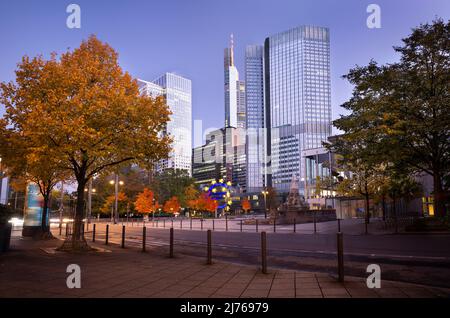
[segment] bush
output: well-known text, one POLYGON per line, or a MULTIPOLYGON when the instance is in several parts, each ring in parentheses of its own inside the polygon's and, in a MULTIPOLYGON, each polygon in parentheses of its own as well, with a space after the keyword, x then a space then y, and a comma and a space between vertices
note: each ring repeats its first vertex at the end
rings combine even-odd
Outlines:
POLYGON ((12 209, 8 206, 6 205, 0 204, 0 224, 4 224, 8 223, 8 222, 14 213, 12 209))

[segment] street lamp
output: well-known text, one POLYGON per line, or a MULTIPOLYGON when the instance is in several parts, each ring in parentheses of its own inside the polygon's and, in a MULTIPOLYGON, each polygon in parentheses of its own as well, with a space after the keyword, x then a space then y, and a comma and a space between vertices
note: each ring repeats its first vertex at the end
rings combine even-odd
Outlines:
POLYGON ((119 217, 118 210, 118 197, 119 185, 124 185, 124 183, 123 181, 119 181, 119 177, 118 174, 115 174, 115 180, 111 180, 110 183, 111 185, 115 185, 115 196, 114 211, 112 214, 113 223, 115 224, 118 222, 116 221, 119 217))
POLYGON ((267 196, 269 192, 267 190, 263 190, 262 193, 264 197, 264 214, 266 220, 267 217, 267 203, 266 196, 267 196))

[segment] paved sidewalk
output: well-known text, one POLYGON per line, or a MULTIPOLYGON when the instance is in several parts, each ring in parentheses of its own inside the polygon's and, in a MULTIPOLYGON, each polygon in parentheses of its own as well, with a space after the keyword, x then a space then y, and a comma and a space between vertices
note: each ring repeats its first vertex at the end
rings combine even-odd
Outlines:
MULTIPOLYGON (((207 266, 204 259, 182 256, 170 259, 159 250, 150 248, 145 254, 135 249, 122 249, 116 246, 107 246, 107 251, 84 254, 70 254, 54 251, 54 247, 62 243, 58 240, 43 243, 24 239, 14 239, 14 251, 0 255, 0 297, 126 297, 205 298, 209 297, 228 298, 249 298, 280 297, 284 298, 361 297, 450 297, 450 290, 403 283, 382 281, 381 289, 367 289, 364 279, 347 277, 345 283, 341 284, 327 274, 286 270, 269 269, 269 274, 262 274, 256 267, 219 262, 207 266), (78 264, 81 268, 81 289, 66 288, 66 269, 69 264, 78 264)), ((93 246, 104 248, 100 243, 93 246)))

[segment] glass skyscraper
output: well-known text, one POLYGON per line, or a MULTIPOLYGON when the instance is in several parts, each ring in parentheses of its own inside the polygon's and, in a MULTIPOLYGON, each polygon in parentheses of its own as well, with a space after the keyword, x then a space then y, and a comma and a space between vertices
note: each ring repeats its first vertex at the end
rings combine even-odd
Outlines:
MULTIPOLYGON (((247 185, 249 192, 258 191, 261 186, 271 186, 284 193, 288 192, 294 174, 300 180, 306 169, 301 156, 303 150, 320 147, 331 134, 330 42, 328 28, 315 26, 301 26, 266 38, 264 46, 248 46, 246 50, 246 101, 248 134, 247 157, 248 180, 247 185), (258 128, 263 129, 263 133, 256 132, 258 128)), ((300 182, 300 192, 304 193, 304 183, 300 182)))
POLYGON ((266 186, 265 173, 265 146, 266 140, 265 129, 264 86, 264 47, 260 45, 250 45, 246 47, 245 56, 245 71, 246 93, 246 117, 247 137, 246 148, 247 158, 246 162, 247 166, 247 192, 260 192, 266 186))
POLYGON ((331 132, 331 100, 330 67, 330 41, 328 28, 315 26, 302 26, 268 37, 265 42, 265 86, 266 93, 265 100, 270 122, 270 150, 271 160, 272 186, 281 192, 288 192, 291 181, 294 174, 300 179, 301 171, 306 168, 302 165, 301 154, 302 150, 322 146, 322 141, 326 141, 331 132))
POLYGON ((172 149, 167 160, 163 160, 157 164, 157 171, 167 168, 171 168, 187 170, 191 175, 192 137, 192 89, 191 80, 185 78, 176 74, 170 73, 166 73, 152 82, 138 80, 141 92, 154 97, 160 96, 164 96, 171 112, 170 120, 167 124, 165 133, 169 134, 173 138, 172 149))
POLYGON ((234 47, 233 36, 231 35, 230 47, 225 49, 224 50, 224 71, 225 101, 225 127, 245 128, 245 83, 239 80, 239 73, 234 63, 234 47))

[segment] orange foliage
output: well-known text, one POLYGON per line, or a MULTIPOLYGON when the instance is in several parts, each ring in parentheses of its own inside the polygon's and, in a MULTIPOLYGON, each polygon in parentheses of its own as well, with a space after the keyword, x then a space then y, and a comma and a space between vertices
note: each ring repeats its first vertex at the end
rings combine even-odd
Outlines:
POLYGON ((169 213, 175 213, 175 214, 179 213, 180 208, 181 208, 178 198, 176 196, 172 196, 168 201, 166 201, 163 207, 164 212, 169 213))
POLYGON ((137 196, 135 203, 135 208, 138 212, 143 214, 154 213, 159 207, 159 206, 158 202, 154 202, 154 192, 147 188, 144 188, 143 192, 139 193, 137 196))
POLYGON ((242 209, 245 211, 243 212, 247 212, 251 209, 251 205, 248 199, 246 198, 244 198, 241 203, 242 209))

